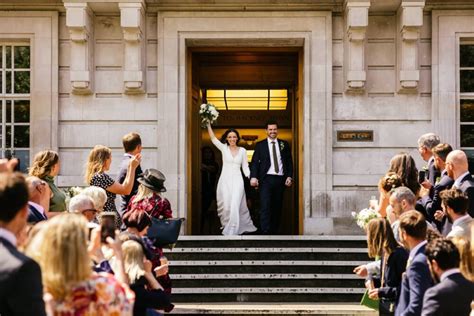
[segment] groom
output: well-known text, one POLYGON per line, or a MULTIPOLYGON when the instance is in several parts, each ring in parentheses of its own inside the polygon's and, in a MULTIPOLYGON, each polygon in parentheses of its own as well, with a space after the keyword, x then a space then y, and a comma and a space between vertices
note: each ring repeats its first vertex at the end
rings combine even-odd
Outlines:
POLYGON ((278 131, 278 124, 274 121, 269 121, 266 125, 266 129, 267 139, 257 142, 251 163, 251 186, 260 188, 260 223, 262 234, 276 234, 279 227, 281 212, 283 194, 285 186, 290 187, 293 181, 293 165, 289 143, 283 140, 277 139, 278 131))

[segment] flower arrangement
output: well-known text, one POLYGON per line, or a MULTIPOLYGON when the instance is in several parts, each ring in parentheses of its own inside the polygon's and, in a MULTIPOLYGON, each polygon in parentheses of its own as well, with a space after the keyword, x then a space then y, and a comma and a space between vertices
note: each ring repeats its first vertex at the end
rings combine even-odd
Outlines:
POLYGON ((208 123, 211 124, 215 122, 219 116, 219 113, 214 105, 210 103, 206 103, 208 104, 201 104, 199 114, 201 118, 201 125, 203 128, 207 126, 208 123))
POLYGON ((81 193, 84 189, 83 187, 75 186, 70 186, 72 187, 67 187, 63 189, 63 190, 66 195, 66 204, 68 210, 69 208, 69 203, 72 197, 73 197, 81 193))
POLYGON ((379 215, 377 211, 371 208, 365 208, 358 212, 352 212, 351 214, 354 219, 355 219, 357 224, 360 228, 365 229, 365 228, 369 221, 373 219, 378 217, 379 215))

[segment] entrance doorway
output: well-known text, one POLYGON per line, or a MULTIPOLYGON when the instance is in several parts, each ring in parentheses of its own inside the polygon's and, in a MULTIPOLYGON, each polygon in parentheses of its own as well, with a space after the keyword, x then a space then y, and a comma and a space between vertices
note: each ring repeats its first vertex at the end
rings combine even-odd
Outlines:
MULTIPOLYGON (((282 211, 280 235, 293 235, 300 234, 302 230, 302 216, 299 190, 302 186, 301 171, 301 120, 302 52, 296 48, 209 48, 199 48, 195 47, 187 49, 187 66, 188 142, 187 147, 189 156, 187 175, 189 180, 188 187, 188 232, 194 235, 220 235, 220 222, 216 212, 215 191, 222 162, 219 150, 213 146, 205 129, 200 128, 199 105, 205 102, 216 104, 220 115, 213 127, 215 133, 218 138, 230 127, 238 130, 242 139, 238 145, 246 148, 250 162, 256 143, 266 138, 265 130, 265 122, 272 119, 277 121, 279 126, 278 137, 289 142, 292 149, 295 182, 291 188, 285 190, 282 211), (216 167, 209 168, 210 164, 216 167)), ((246 185, 247 202, 254 224, 259 227, 259 192, 250 186, 247 180, 246 185)))

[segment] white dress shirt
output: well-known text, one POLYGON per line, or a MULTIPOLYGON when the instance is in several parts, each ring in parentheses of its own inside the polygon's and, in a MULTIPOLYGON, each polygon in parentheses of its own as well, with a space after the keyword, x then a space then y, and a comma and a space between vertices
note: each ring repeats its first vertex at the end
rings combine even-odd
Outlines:
POLYGON ((32 206, 37 210, 47 219, 47 216, 44 210, 44 207, 34 202, 30 201, 28 201, 28 204, 32 206))
POLYGON ((281 157, 280 148, 278 140, 276 139, 267 138, 269 151, 270 155, 270 160, 271 164, 269 169, 267 172, 268 175, 276 175, 283 176, 283 165, 281 157), (276 154, 278 163, 279 171, 277 174, 275 171, 274 159, 273 154, 273 146, 272 142, 275 142, 276 154))
POLYGON ((0 228, 0 237, 6 240, 12 244, 12 245, 16 247, 17 245, 17 239, 15 235, 10 231, 3 228, 0 228))
POLYGON ((413 260, 417 251, 423 246, 427 244, 427 241, 425 240, 421 242, 410 251, 409 255, 409 259, 412 260, 413 260))

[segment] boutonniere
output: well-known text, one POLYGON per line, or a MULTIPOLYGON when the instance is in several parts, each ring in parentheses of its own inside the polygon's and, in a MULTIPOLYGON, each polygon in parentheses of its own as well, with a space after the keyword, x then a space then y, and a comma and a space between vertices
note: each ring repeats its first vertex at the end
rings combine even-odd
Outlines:
POLYGON ((441 177, 437 176, 439 177, 436 177, 435 185, 439 184, 439 183, 441 179, 441 177))
POLYGON ((284 142, 280 142, 280 151, 282 151, 285 147, 285 146, 284 142))

